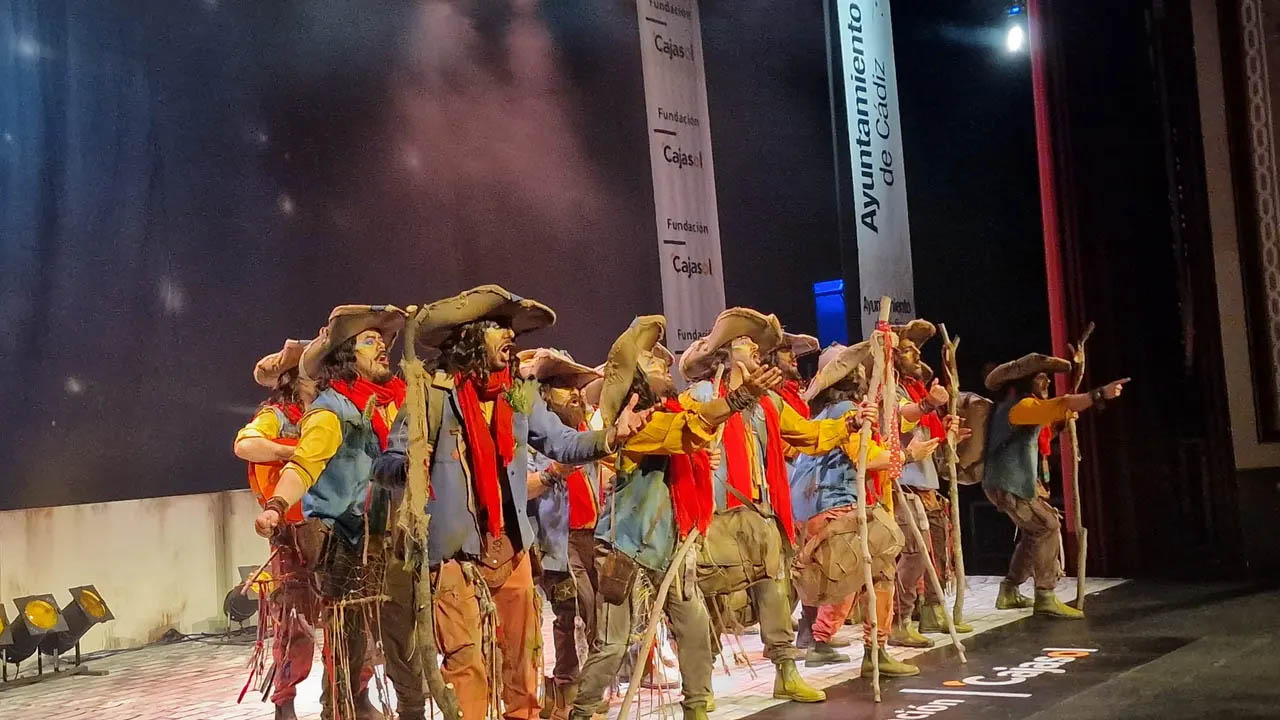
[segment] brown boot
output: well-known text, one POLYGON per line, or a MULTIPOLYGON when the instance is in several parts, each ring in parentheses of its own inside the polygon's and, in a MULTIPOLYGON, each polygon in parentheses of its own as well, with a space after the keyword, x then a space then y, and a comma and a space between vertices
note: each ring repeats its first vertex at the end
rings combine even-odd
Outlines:
POLYGON ((354 700, 356 720, 385 720, 384 714, 372 703, 368 687, 358 694, 354 700))
POLYGON ((298 720, 296 713, 294 709, 294 704, 293 700, 287 700, 275 705, 274 720, 298 720))

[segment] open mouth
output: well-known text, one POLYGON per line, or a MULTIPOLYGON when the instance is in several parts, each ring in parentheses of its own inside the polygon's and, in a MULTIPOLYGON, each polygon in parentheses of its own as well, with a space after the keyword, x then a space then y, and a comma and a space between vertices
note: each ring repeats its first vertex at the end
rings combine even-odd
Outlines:
POLYGON ((505 341, 500 347, 500 354, 504 357, 508 357, 512 352, 513 354, 515 346, 513 341, 505 341))
POLYGON ((385 366, 389 364, 389 359, 387 353, 381 353, 376 357, 376 362, 381 365, 385 366))

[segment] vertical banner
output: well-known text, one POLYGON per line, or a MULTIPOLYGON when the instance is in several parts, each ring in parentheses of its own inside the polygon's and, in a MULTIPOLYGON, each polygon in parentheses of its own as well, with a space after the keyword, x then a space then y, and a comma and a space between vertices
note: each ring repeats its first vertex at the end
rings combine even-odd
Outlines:
POLYGON ((905 178, 889 0, 836 0, 837 24, 833 31, 839 33, 849 147, 853 216, 858 252, 860 318, 863 337, 870 337, 879 313, 879 298, 886 294, 893 299, 891 322, 904 321, 914 316, 914 292, 905 178))
POLYGON ((690 343, 708 333, 717 315, 725 308, 717 209, 700 26, 697 0, 636 0, 644 82, 664 310, 667 320, 667 342, 672 351, 683 351, 690 343))

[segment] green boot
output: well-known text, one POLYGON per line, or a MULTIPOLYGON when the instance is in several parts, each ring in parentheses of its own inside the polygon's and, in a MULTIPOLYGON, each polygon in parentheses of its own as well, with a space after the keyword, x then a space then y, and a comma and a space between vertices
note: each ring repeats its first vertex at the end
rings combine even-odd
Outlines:
POLYGON ((716 700, 714 695, 709 695, 706 701, 706 712, 708 713, 715 712, 717 707, 716 700))
POLYGON ((815 668, 827 665, 845 663, 850 661, 850 656, 838 652, 832 645, 817 640, 813 647, 808 650, 805 660, 806 668, 815 668))
POLYGON ((1053 590, 1043 590, 1035 590, 1034 615, 1044 615, 1064 619, 1084 619, 1084 613, 1061 602, 1056 596, 1053 590))
MULTIPOLYGON (((895 659, 882 647, 878 649, 880 675, 887 677, 910 677, 920 674, 919 667, 895 659)), ((873 670, 871 653, 873 649, 864 646, 864 655, 861 667, 861 677, 871 677, 873 670)))
POLYGON ((918 631, 914 622, 895 618, 888 643, 893 646, 917 648, 930 648, 934 646, 934 641, 922 635, 918 631))
POLYGON ((1002 610, 1031 608, 1033 605, 1032 601, 1020 593, 1018 586, 1002 581, 1000 584, 998 595, 996 601, 996 608, 1002 610))
MULTIPOLYGON (((931 603, 926 603, 921 612, 921 619, 919 628, 922 633, 948 633, 946 620, 949 614, 941 604, 931 603)), ((973 632, 973 628, 970 624, 959 622, 955 624, 955 631, 961 634, 973 632)))
POLYGON ((683 720, 709 720, 709 708, 696 706, 694 707, 685 707, 683 710, 683 720))
POLYGON ((812 687, 805 682, 798 672, 795 662, 792 658, 778 662, 773 695, 774 699, 784 699, 804 703, 824 702, 826 698, 825 692, 812 687))

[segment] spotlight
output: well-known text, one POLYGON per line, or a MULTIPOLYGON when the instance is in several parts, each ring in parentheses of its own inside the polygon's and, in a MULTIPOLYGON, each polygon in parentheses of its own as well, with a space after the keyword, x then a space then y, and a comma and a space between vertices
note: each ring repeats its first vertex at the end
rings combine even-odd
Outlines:
POLYGON ((48 633, 64 632, 68 630, 67 622, 60 612, 53 595, 45 594, 17 598, 13 601, 18 613, 13 624, 9 626, 7 631, 12 641, 10 645, 4 648, 4 661, 11 663, 19 663, 31 656, 48 633))
POLYGON ((1026 35, 1022 19, 1026 14, 1025 3, 1019 1, 1010 5, 1008 11, 1009 25, 1006 38, 1006 49, 1011 53, 1017 53, 1021 51, 1025 43, 1026 35))
POLYGON ((81 638, 93 625, 114 620, 113 615, 99 593, 92 584, 68 589, 73 600, 61 610, 68 629, 62 632, 51 632, 40 642, 40 650, 46 655, 59 655, 75 648, 81 638))
POLYGON ((7 614, 2 604, 0 604, 0 655, 2 655, 3 648, 13 645, 12 634, 9 625, 7 614))
POLYGON ((252 618, 259 608, 259 589, 269 584, 272 579, 268 569, 262 568, 254 582, 250 585, 247 593, 242 591, 251 574, 261 568, 253 566, 242 566, 238 568, 241 579, 241 583, 231 589, 224 598, 224 612, 232 622, 243 623, 252 618))

